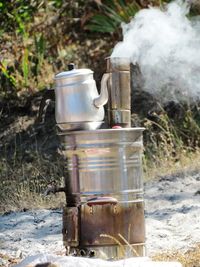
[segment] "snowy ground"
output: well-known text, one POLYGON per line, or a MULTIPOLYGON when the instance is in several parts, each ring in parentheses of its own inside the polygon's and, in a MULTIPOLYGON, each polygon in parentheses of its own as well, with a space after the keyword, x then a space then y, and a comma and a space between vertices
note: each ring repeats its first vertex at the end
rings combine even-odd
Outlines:
MULTIPOLYGON (((158 252, 170 250, 186 250, 200 243, 200 172, 195 173, 184 175, 168 176, 155 181, 149 182, 145 184, 146 227, 147 247, 148 257, 158 252)), ((29 255, 43 252, 59 254, 63 254, 65 250, 62 244, 62 236, 61 232, 62 226, 62 210, 38 210, 36 211, 31 211, 12 213, 0 216, 0 253, 8 255, 12 257, 23 258, 29 255)))

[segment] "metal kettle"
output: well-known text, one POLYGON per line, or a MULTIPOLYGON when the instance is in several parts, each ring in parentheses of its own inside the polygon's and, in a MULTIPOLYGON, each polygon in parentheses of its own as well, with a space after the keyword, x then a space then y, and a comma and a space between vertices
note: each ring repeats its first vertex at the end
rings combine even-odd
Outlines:
MULTIPOLYGON (((87 130, 96 129, 100 127, 103 122, 105 114, 104 113, 104 106, 108 100, 107 81, 109 77, 109 74, 104 74, 101 81, 101 89, 100 96, 98 93, 95 80, 93 78, 93 71, 89 69, 75 69, 73 63, 68 65, 69 70, 58 74, 54 77, 55 83, 54 95, 55 101, 55 115, 57 126, 62 130, 87 130)), ((48 98, 48 93, 43 97, 46 98, 42 100, 40 108, 39 115, 40 116, 46 108, 46 104, 48 105, 50 98, 52 99, 53 94, 52 90, 48 90, 51 97, 48 98)))

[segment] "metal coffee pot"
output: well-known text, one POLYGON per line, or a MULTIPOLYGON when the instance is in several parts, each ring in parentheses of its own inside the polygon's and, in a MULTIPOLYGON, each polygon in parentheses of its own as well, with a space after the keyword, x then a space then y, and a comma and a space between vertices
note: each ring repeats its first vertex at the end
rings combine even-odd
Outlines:
MULTIPOLYGON (((54 91, 55 95, 55 114, 56 122, 60 130, 90 130, 99 128, 103 122, 104 118, 104 105, 108 102, 107 81, 110 75, 104 74, 101 81, 101 89, 100 96, 98 93, 95 80, 93 78, 93 71, 89 69, 75 69, 73 64, 69 64, 68 69, 70 70, 57 74, 54 79, 55 81, 55 87, 54 91)), ((48 89, 50 97, 48 98, 48 91, 42 102, 40 107, 39 116, 40 116, 46 108, 46 104, 48 104, 51 97, 52 100, 53 91, 48 89)))

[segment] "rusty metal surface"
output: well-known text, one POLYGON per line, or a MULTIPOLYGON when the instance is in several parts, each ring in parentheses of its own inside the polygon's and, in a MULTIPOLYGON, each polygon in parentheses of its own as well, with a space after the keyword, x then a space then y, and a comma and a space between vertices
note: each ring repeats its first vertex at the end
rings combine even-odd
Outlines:
POLYGON ((123 236, 129 244, 145 243, 144 211, 143 202, 139 203, 122 204, 114 205, 109 205, 89 207, 85 205, 81 207, 81 235, 80 244, 84 246, 91 246, 112 245, 116 245, 116 241, 110 237, 112 237, 118 240, 123 245, 125 245, 124 241, 120 238, 119 234, 123 236))
POLYGON ((63 237, 63 242, 65 246, 65 247, 70 246, 77 247, 79 244, 79 238, 80 240, 79 231, 79 227, 80 223, 79 218, 79 211, 77 207, 64 207, 63 212, 63 227, 62 231, 63 237))
MULTIPOLYGON (((124 247, 121 249, 124 250, 128 242, 129 246, 129 249, 126 251, 130 251, 130 245, 136 250, 136 256, 145 256, 145 233, 144 210, 144 205, 142 201, 137 203, 122 204, 112 205, 109 204, 90 207, 87 205, 81 205, 80 215, 81 213, 79 228, 80 234, 79 239, 79 243, 74 242, 71 237, 72 233, 70 232, 70 228, 69 223, 73 224, 73 221, 68 219, 69 212, 65 208, 64 212, 66 215, 63 221, 64 225, 64 228, 67 228, 69 232, 63 237, 65 246, 69 245, 73 248, 99 251, 103 250, 105 254, 108 249, 109 253, 106 257, 119 257, 119 254, 115 255, 119 249, 117 249, 116 244, 119 248, 119 244, 124 247), (119 236, 121 235, 123 239, 119 236), (124 238, 126 241, 125 243, 124 238)), ((133 253, 130 254, 133 256, 133 253)))

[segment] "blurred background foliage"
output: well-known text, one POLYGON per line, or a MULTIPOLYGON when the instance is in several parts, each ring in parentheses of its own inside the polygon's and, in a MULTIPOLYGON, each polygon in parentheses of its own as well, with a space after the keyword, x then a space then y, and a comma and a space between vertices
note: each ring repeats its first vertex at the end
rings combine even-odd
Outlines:
MULTIPOLYGON (((47 86, 52 83, 53 74, 61 70, 65 69, 68 62, 73 61, 80 66, 86 65, 91 67, 97 73, 102 74, 104 66, 104 58, 110 54, 113 47, 122 37, 120 24, 123 22, 128 23, 141 8, 146 8, 153 5, 163 5, 168 1, 154 0, 137 0, 133 1, 127 0, 74 0, 45 0, 41 1, 37 0, 10 0, 12 1, 0 0, 0 46, 1 50, 0 61, 0 97, 7 97, 20 96, 24 94, 30 94, 47 86)), ((101 76, 97 74, 97 79, 101 76)))
MULTIPOLYGON (((121 23, 128 23, 140 9, 152 6, 158 6, 163 7, 172 0, 66 0, 12 0, 8 1, 4 0, 0 0, 0 47, 1 51, 0 58, 0 99, 4 98, 9 99, 14 97, 22 99, 24 95, 31 94, 46 87, 51 86, 54 74, 59 71, 66 69, 67 62, 74 61, 79 67, 88 66, 94 70, 98 82, 105 68, 104 63, 104 58, 110 55, 112 49, 117 42, 122 39, 121 23)), ((199 11, 199 6, 197 5, 192 8, 192 12, 197 14, 199 11)))

